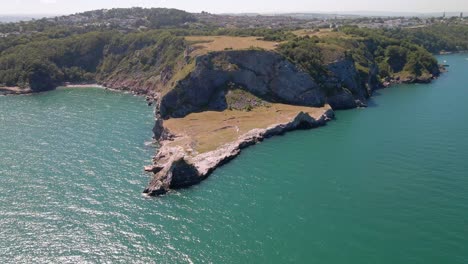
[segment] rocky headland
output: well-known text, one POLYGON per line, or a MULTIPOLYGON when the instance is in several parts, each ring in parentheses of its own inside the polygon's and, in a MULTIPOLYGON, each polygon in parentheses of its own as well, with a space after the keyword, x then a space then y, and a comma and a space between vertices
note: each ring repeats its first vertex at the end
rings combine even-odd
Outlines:
MULTIPOLYGON (((260 107, 249 112, 236 110, 232 111, 195 113, 183 118, 171 119, 162 127, 157 128, 156 131, 162 131, 159 141, 159 149, 157 154, 154 158, 154 165, 146 167, 147 171, 154 173, 153 179, 144 192, 149 195, 162 195, 171 189, 186 187, 197 184, 206 178, 217 168, 239 155, 242 149, 262 141, 267 138, 297 129, 307 129, 322 126, 334 117, 334 111, 327 105, 320 108, 303 107, 278 104, 274 104, 267 107, 260 107)), ((157 122, 159 126, 162 122, 157 122)))
POLYGON ((154 159, 154 164, 144 169, 154 174, 153 179, 144 192, 149 195, 161 195, 172 189, 187 187, 198 183, 209 176, 215 169, 237 156, 243 148, 253 145, 269 137, 297 129, 307 129, 322 126, 334 117, 333 109, 346 109, 364 106, 372 91, 380 86, 370 78, 362 81, 350 57, 341 56, 327 65, 329 76, 326 83, 327 87, 333 87, 334 94, 326 94, 321 84, 308 74, 279 54, 273 51, 257 50, 214 51, 195 58, 189 74, 175 84, 173 88, 160 94, 158 98, 154 135, 159 144, 158 152, 154 159))
MULTIPOLYGON (((159 148, 152 165, 145 167, 146 171, 153 173, 153 178, 143 193, 151 196, 164 194, 172 189, 183 188, 199 183, 206 178, 217 168, 239 155, 242 149, 260 142, 266 138, 297 129, 307 129, 323 126, 335 116, 333 110, 365 107, 368 99, 376 89, 387 86, 378 77, 379 69, 376 63, 370 62, 368 72, 364 75, 358 70, 352 57, 338 52, 324 64, 327 74, 319 81, 277 52, 270 50, 248 49, 239 50, 215 51, 197 55, 192 61, 187 60, 184 76, 172 84, 173 88, 165 89, 157 95, 156 120, 154 135, 159 144, 159 148)), ((433 73, 422 76, 388 79, 389 83, 413 82, 429 82, 439 74, 437 68, 433 73)))

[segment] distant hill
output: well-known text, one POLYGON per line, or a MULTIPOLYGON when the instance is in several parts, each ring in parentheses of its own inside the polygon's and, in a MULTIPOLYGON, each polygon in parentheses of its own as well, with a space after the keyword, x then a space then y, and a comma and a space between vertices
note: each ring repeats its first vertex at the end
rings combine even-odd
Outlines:
POLYGON ((17 22, 24 21, 29 21, 34 19, 38 19, 46 17, 51 17, 56 15, 46 14, 42 14, 24 15, 20 14, 16 15, 1 15, 0 13, 0 22, 5 23, 17 22))
MULTIPOLYGON (((287 16, 295 18, 304 19, 322 19, 338 17, 341 18, 371 17, 442 17, 444 12, 445 11, 435 12, 401 12, 379 11, 347 11, 343 12, 300 12, 278 13, 237 13, 219 14, 219 15, 242 16, 287 16)), ((460 12, 446 12, 446 17, 460 16, 460 12)), ((463 13, 468 15, 468 11, 463 13)))
POLYGON ((359 16, 360 15, 350 14, 330 13, 286 13, 284 14, 275 14, 278 15, 282 15, 289 16, 294 18, 303 19, 328 19, 337 17, 340 18, 354 18, 359 16))
MULTIPOLYGON (((401 12, 379 11, 356 11, 342 12, 338 12, 338 14, 352 15, 365 16, 386 17, 442 17, 444 12, 442 9, 440 12, 426 12, 428 13, 420 12, 401 12)), ((459 12, 446 12, 446 17, 459 16, 461 11, 459 12)))
POLYGON ((154 28, 180 26, 188 22, 195 22, 196 18, 191 14, 182 10, 162 8, 148 8, 150 9, 136 7, 134 8, 120 8, 96 10, 59 18, 59 20, 71 21, 72 22, 76 21, 89 23, 96 22, 112 23, 113 22, 123 23, 144 26, 154 28))
MULTIPOLYGON (((155 8, 148 9, 142 8, 117 8, 113 9, 105 9, 90 11, 68 15, 59 16, 53 15, 0 15, 0 22, 6 23, 10 22, 31 21, 35 20, 36 25, 29 25, 29 30, 43 31, 41 29, 45 27, 58 26, 109 26, 120 28, 137 28, 141 26, 151 28, 179 27, 188 22, 195 22, 196 18, 190 13, 180 10, 175 9, 155 8)), ((3 32, 9 32, 17 30, 15 27, 11 29, 3 29, 3 32)))
MULTIPOLYGON (((290 13, 278 13, 274 15, 292 16, 291 17, 308 19, 315 18, 328 18, 337 16, 340 17, 402 17, 442 17, 444 12, 445 11, 437 12, 430 12, 426 13, 422 12, 401 12, 379 11, 347 11, 343 12, 312 12, 290 13)), ((460 16, 460 12, 446 12, 446 17, 460 16)), ((464 12, 464 13, 468 15, 468 12, 464 12)), ((272 15, 270 14, 262 14, 265 15, 272 15)))

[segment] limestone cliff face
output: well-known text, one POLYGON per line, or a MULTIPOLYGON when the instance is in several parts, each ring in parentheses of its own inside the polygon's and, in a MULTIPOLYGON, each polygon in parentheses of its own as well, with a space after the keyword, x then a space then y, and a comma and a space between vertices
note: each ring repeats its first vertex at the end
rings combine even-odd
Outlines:
POLYGON ((328 88, 335 88, 336 92, 326 96, 327 100, 327 103, 331 105, 333 109, 350 109, 358 107, 365 106, 368 98, 373 94, 371 93, 381 85, 377 77, 378 69, 377 65, 371 65, 367 78, 363 78, 356 69, 354 61, 350 58, 343 58, 327 65, 329 73, 325 82, 324 86, 328 88))
POLYGON ((173 89, 163 96, 160 101, 160 108, 161 116, 165 119, 173 117, 183 117, 190 113, 209 110, 220 111, 228 108, 225 98, 229 84, 233 84, 267 101, 272 102, 306 106, 320 107, 327 103, 331 105, 333 109, 346 109, 364 106, 372 91, 377 87, 379 82, 375 76, 378 71, 375 65, 369 75, 369 80, 364 80, 360 77, 352 59, 344 57, 326 65, 328 74, 320 84, 307 73, 301 70, 279 54, 274 52, 254 50, 246 51, 227 51, 210 53, 196 58, 194 70, 184 79, 179 81, 173 89), (332 93, 327 93, 326 90, 332 90, 332 93))
POLYGON ((364 106, 374 90, 380 85, 377 77, 378 67, 372 66, 368 74, 360 74, 351 58, 343 56, 327 64, 327 74, 319 82, 276 52, 253 50, 246 51, 227 51, 210 53, 196 58, 193 70, 184 78, 176 83, 174 88, 159 97, 154 134, 160 145, 159 151, 155 157, 153 166, 148 166, 146 170, 155 174, 145 192, 149 195, 161 195, 171 189, 185 187, 199 183, 215 169, 237 156, 241 149, 256 143, 266 138, 295 129, 316 127, 323 125, 334 116, 332 109, 346 109, 364 106), (323 107, 324 111, 315 117, 302 113, 284 122, 277 123, 265 128, 254 129, 245 134, 240 134, 236 140, 218 147, 213 151, 197 154, 190 148, 184 148, 178 142, 184 142, 184 135, 173 134, 164 125, 166 119, 184 117, 195 112, 227 110, 228 106, 226 97, 233 86, 268 102, 311 107, 323 107))
POLYGON ((229 51, 212 53, 196 58, 194 71, 186 78, 178 83, 175 88, 161 98, 160 107, 162 118, 177 117, 182 117, 192 112, 207 110, 224 110, 228 107, 225 98, 228 84, 232 83, 265 100, 273 102, 297 105, 320 107, 325 104, 325 97, 320 88, 311 76, 301 70, 277 53, 264 51, 251 50, 247 51, 229 51))

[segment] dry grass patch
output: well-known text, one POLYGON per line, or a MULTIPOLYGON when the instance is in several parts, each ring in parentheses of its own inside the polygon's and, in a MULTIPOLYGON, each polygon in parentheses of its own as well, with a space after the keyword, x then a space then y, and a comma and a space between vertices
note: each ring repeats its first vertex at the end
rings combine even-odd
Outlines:
POLYGON ((203 153, 215 150, 219 147, 227 143, 235 141, 242 135, 254 129, 258 128, 265 129, 275 124, 291 122, 300 112, 307 112, 313 117, 318 119, 329 107, 317 108, 279 104, 272 104, 268 107, 258 107, 249 112, 236 110, 232 111, 228 110, 221 112, 216 112, 210 111, 199 113, 193 113, 183 118, 171 119, 165 121, 164 125, 169 131, 177 136, 175 140, 169 144, 182 146, 187 150, 191 150, 196 153, 203 153))
POLYGON ((270 41, 259 40, 258 37, 244 37, 222 36, 189 36, 184 39, 194 44, 191 45, 195 48, 191 55, 192 56, 196 56, 205 54, 209 52, 216 51, 231 50, 243 50, 253 48, 259 48, 267 50, 272 50, 276 49, 279 43, 270 41))

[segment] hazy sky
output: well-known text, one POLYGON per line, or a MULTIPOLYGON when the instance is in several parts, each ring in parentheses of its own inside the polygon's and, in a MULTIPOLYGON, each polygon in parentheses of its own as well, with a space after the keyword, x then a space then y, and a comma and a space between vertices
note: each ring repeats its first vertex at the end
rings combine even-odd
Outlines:
POLYGON ((468 11, 468 0, 387 0, 383 1, 379 0, 231 0, 227 1, 219 0, 0 0, 0 14, 66 14, 97 9, 117 7, 130 7, 134 6, 149 7, 165 7, 176 8, 194 12, 206 11, 214 13, 222 13, 257 12, 261 13, 274 12, 312 12, 316 11, 329 12, 360 11, 378 11, 419 12, 423 13, 449 11, 468 11))

